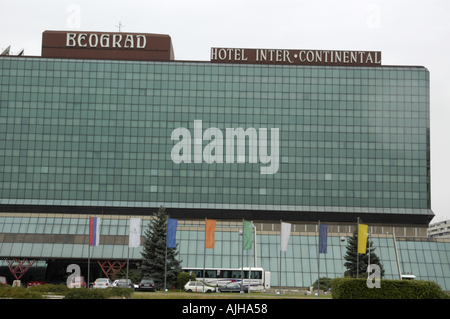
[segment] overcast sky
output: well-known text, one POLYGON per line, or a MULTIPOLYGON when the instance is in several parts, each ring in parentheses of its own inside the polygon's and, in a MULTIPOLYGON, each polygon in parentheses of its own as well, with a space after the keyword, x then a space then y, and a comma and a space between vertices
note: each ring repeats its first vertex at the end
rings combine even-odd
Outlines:
POLYGON ((25 55, 41 55, 42 31, 49 30, 98 31, 117 32, 121 22, 123 32, 155 33, 171 35, 176 60, 210 60, 210 47, 219 47, 285 49, 309 49, 382 51, 382 65, 412 65, 425 66, 430 71, 431 85, 431 173, 432 209, 436 216, 432 222, 450 219, 450 209, 448 205, 450 194, 450 127, 448 123, 450 110, 450 0, 409 1, 321 0, 312 1, 290 0, 269 1, 265 0, 167 0, 159 1, 147 0, 109 1, 20 0, 10 1, 0 0, 0 51, 11 45, 12 54, 25 48, 25 55))

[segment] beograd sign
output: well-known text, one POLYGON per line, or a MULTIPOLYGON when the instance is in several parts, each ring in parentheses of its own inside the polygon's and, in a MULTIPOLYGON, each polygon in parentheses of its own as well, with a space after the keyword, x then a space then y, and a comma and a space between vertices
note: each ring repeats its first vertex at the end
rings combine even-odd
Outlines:
POLYGON ((42 47, 42 57, 51 58, 97 59, 102 60, 128 60, 151 61, 170 61, 174 60, 174 56, 172 44, 170 36, 166 35, 141 33, 101 32, 84 32, 62 31, 45 31, 43 34, 42 47))
POLYGON ((211 48, 211 62, 229 63, 264 64, 312 65, 348 66, 381 66, 381 52, 377 51, 345 51, 323 50, 293 50, 271 49, 253 49, 231 48, 211 48))

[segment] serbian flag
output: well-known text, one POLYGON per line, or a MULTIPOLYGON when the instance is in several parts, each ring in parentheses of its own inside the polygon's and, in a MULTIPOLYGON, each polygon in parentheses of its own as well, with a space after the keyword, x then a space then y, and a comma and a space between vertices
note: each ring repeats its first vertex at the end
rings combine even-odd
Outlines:
POLYGON ((215 239, 215 234, 216 220, 206 220, 205 242, 205 248, 214 249, 215 239))
POLYGON ((100 230, 100 223, 101 219, 96 217, 90 217, 89 232, 89 246, 98 246, 99 244, 100 230))

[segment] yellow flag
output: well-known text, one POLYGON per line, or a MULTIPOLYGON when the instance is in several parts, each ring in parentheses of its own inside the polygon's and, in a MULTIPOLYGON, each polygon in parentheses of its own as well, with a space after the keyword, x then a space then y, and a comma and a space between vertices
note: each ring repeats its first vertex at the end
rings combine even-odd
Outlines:
POLYGON ((368 225, 363 224, 359 224, 358 235, 358 253, 362 254, 366 254, 367 238, 368 225))

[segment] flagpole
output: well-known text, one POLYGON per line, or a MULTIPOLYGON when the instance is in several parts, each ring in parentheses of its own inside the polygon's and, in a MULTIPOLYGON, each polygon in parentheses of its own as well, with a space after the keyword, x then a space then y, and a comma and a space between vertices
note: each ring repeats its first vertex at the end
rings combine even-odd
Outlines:
POLYGON ((244 244, 244 217, 242 220, 243 224, 242 225, 242 245, 241 262, 241 286, 240 293, 243 294, 243 266, 244 258, 243 260, 244 244))
POLYGON ((359 216, 357 219, 357 278, 359 278, 359 216))
MULTIPOLYGON (((282 264, 281 266, 282 260, 282 253, 281 249, 280 250, 280 283, 279 281, 280 289, 280 294, 281 296, 281 291, 282 283, 281 284, 282 277, 282 273, 281 275, 282 269, 282 264)), ((280 248, 281 248, 281 233, 282 223, 282 219, 280 219, 280 248)))
MULTIPOLYGON (((90 235, 88 238, 88 269, 87 284, 87 288, 89 288, 90 282, 90 235)), ((89 226, 90 227, 90 216, 88 216, 89 226)), ((89 229, 89 235, 90 233, 90 228, 89 229)))
POLYGON ((319 234, 318 238, 319 242, 318 249, 318 297, 320 297, 320 219, 318 222, 319 234))
POLYGON ((205 239, 204 256, 204 260, 203 277, 203 295, 205 292, 205 275, 206 259, 206 227, 207 219, 205 216, 205 239))

